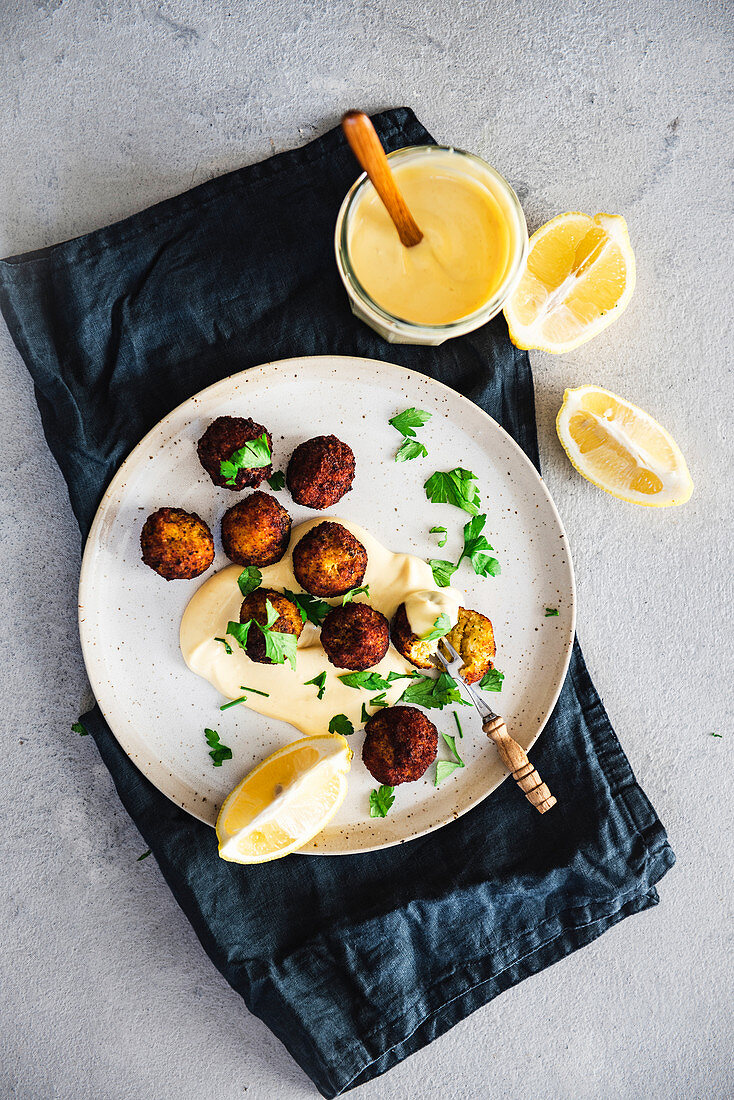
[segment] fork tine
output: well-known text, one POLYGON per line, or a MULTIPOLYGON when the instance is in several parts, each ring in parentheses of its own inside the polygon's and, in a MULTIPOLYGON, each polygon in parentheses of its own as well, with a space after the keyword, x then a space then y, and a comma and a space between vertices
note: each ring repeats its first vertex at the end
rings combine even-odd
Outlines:
POLYGON ((441 644, 444 645, 454 660, 461 660, 460 654, 458 652, 448 640, 445 636, 441 640, 441 644))
POLYGON ((448 674, 454 679, 463 685, 477 711, 482 718, 493 717, 494 713, 482 699, 477 694, 471 685, 470 685, 461 677, 453 672, 451 666, 438 647, 434 655, 448 674))

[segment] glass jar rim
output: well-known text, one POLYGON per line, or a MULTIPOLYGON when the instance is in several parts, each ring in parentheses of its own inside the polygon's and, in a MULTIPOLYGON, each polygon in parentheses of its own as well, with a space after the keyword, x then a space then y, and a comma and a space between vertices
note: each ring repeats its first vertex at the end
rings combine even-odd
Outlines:
POLYGON ((431 145, 413 145, 403 147, 387 154, 388 160, 399 159, 408 155, 445 153, 470 160, 490 175, 503 191, 517 222, 519 246, 510 262, 507 274, 491 298, 471 313, 453 321, 434 324, 411 321, 391 313, 377 303, 364 287, 356 275, 349 256, 348 237, 350 217, 360 196, 369 180, 366 172, 362 173, 347 192, 339 211, 335 231, 335 249, 338 269, 345 286, 362 306, 387 325, 401 329, 406 333, 451 334, 459 335, 479 327, 486 313, 486 322, 497 314, 519 279, 528 250, 528 235, 526 219, 518 197, 511 185, 496 169, 477 155, 453 146, 431 145))

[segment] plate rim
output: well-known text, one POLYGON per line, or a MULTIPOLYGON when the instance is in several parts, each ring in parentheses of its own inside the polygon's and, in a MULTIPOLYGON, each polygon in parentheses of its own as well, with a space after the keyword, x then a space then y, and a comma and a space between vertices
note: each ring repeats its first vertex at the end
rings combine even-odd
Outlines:
MULTIPOLYGON (((447 393, 487 419, 502 435, 533 475, 551 508, 566 552, 569 575, 570 620, 566 638, 562 671, 538 729, 526 748, 529 753, 543 732, 558 700, 568 673, 576 632, 577 598, 575 573, 569 540, 557 507, 542 475, 527 454, 507 430, 479 405, 447 384, 421 372, 387 360, 334 354, 295 356, 257 364, 221 378, 186 398, 158 420, 128 453, 100 499, 84 545, 80 570, 77 600, 77 618, 84 666, 95 700, 114 738, 132 764, 162 794, 186 813, 212 828, 212 823, 161 788, 150 776, 144 766, 149 761, 140 761, 132 755, 131 746, 118 735, 103 708, 103 692, 99 677, 95 675, 91 630, 82 614, 86 606, 85 593, 94 591, 91 582, 94 549, 108 503, 116 493, 136 453, 145 448, 147 441, 185 408, 221 387, 225 389, 238 379, 244 381, 255 372, 262 376, 269 371, 297 364, 335 363, 376 366, 403 374, 409 383, 415 379, 447 393)), ((398 839, 334 851, 305 848, 294 854, 313 855, 352 855, 380 850, 402 844, 433 832, 475 808, 501 786, 510 775, 507 770, 500 780, 481 795, 470 800, 445 820, 414 831, 398 839)))

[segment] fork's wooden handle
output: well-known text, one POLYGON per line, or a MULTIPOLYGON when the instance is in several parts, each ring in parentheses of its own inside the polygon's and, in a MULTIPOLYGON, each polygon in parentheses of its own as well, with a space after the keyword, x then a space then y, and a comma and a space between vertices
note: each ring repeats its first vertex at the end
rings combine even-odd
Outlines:
POLYGON ((486 719, 483 723, 483 730, 496 744, 501 758, 530 802, 541 814, 546 812, 556 804, 556 800, 545 783, 541 779, 535 767, 531 764, 525 751, 509 734, 503 719, 498 716, 492 719, 486 719))

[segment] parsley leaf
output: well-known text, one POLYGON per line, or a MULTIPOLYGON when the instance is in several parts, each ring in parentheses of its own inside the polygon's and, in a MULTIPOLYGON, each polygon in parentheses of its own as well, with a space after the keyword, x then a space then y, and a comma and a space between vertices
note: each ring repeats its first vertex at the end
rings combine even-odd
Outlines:
POLYGON ((386 690, 389 686, 389 682, 379 674, 374 672, 363 671, 349 673, 338 676, 338 679, 343 682, 346 686, 357 689, 361 688, 372 691, 381 691, 386 690))
POLYGON ((420 673, 413 671, 401 674, 393 671, 388 673, 387 680, 388 684, 401 679, 415 679, 420 677, 420 673))
POLYGON ((371 716, 366 708, 366 705, 363 701, 361 711, 361 721, 364 726, 369 720, 371 716))
POLYGON ((717 738, 721 738, 724 736, 720 734, 715 732, 711 732, 713 733, 710 733, 710 736, 717 738))
POLYGON ((448 673, 442 671, 436 679, 420 676, 415 683, 409 684, 399 701, 430 709, 442 709, 449 704, 472 705, 463 699, 456 683, 448 673))
POLYGON ((449 616, 445 613, 440 613, 434 622, 433 628, 426 633, 420 636, 420 641, 431 641, 439 639, 446 635, 453 628, 449 616))
POLYGON ((457 568, 452 562, 440 559, 429 559, 428 562, 431 568, 434 580, 438 587, 449 587, 451 579, 457 568))
POLYGON ((271 477, 267 478, 268 484, 273 491, 278 491, 283 489, 285 485, 285 474, 281 471, 274 471, 271 477))
POLYGON ((258 469, 267 467, 270 463, 272 457, 266 434, 262 435, 253 440, 246 442, 243 447, 236 450, 231 454, 229 459, 221 460, 220 465, 220 473, 227 485, 234 486, 241 469, 258 469))
POLYGON ((443 733, 441 735, 453 757, 460 767, 464 767, 465 765, 456 748, 454 736, 443 733))
POLYGON ((247 596, 252 592, 259 588, 262 582, 262 574, 258 568, 254 566, 246 566, 242 571, 238 577, 238 586, 243 597, 247 596))
POLYGON ((327 675, 326 671, 322 671, 319 675, 308 681, 304 682, 304 686, 313 685, 317 687, 317 699, 321 700, 325 692, 325 688, 327 675))
POLYGON ((388 705, 385 692, 384 692, 374 697, 369 701, 369 705, 374 707, 381 708, 387 707, 388 705))
POLYGON ((241 623, 233 621, 229 621, 227 627, 226 634, 231 635, 242 649, 246 651, 246 646, 249 630, 253 621, 252 619, 245 623, 241 623))
POLYGON ((354 733, 354 727, 351 721, 343 714, 337 714, 332 717, 329 723, 328 729, 329 733, 337 733, 343 736, 348 736, 354 733))
POLYGON ((221 743, 218 732, 207 728, 204 731, 206 740, 211 750, 209 753, 215 767, 221 767, 223 760, 228 760, 232 758, 232 750, 227 746, 221 743))
POLYGON ((370 815, 372 818, 379 817, 385 817, 390 809, 394 802, 394 788, 391 786, 382 785, 376 790, 372 790, 369 795, 370 809, 370 815))
POLYGON ((232 653, 232 649, 228 642, 223 638, 219 637, 215 637, 214 640, 222 644, 225 648, 226 654, 231 655, 232 653))
POLYGON ((89 732, 81 722, 78 721, 71 725, 71 731, 77 733, 81 736, 88 736, 89 732))
POLYGON ((463 732, 458 714, 455 712, 453 712, 453 716, 454 716, 458 731, 459 738, 463 738, 463 732))
POLYGON ((552 617, 560 615, 558 609, 554 608, 551 608, 545 607, 545 617, 552 617))
POLYGON ((427 498, 434 503, 449 503, 466 511, 473 516, 479 512, 480 496, 477 481, 475 475, 467 470, 458 467, 447 472, 436 471, 424 484, 427 498))
POLYGON ((416 440, 405 438, 398 450, 395 457, 395 462, 403 462, 412 460, 421 457, 427 457, 428 453, 427 449, 423 444, 416 440))
POLYGON ((344 595, 342 601, 342 607, 353 601, 356 596, 362 594, 369 596, 369 585, 358 587, 349 590, 344 595))
POLYGON ((447 528, 440 526, 431 527, 429 533, 443 534, 445 538, 438 540, 438 547, 441 548, 446 545, 448 539, 447 528))
POLYGON ((476 574, 480 576, 497 576, 501 570, 498 560, 486 552, 494 549, 482 533, 487 517, 486 515, 477 515, 464 526, 464 548, 457 564, 457 568, 465 557, 469 558, 476 574))
POLYGON ((390 424, 405 437, 411 438, 415 438, 415 433, 414 428, 421 427, 433 416, 429 413, 412 407, 388 420, 390 424))
POLYGON ((481 679, 479 683, 479 688, 483 690, 497 692, 501 691, 504 678, 504 674, 498 670, 493 668, 488 671, 481 679))
POLYGON ((135 859, 137 862, 141 861, 147 858, 151 853, 151 849, 149 849, 135 859))
POLYGON ((292 669, 296 670, 297 639, 294 634, 274 631, 268 626, 264 627, 257 623, 265 639, 266 656, 275 664, 283 664, 287 661, 292 669))
POLYGON ((282 593, 296 604, 304 622, 309 621, 316 626, 320 626, 327 614, 332 610, 332 606, 326 602, 316 598, 307 593, 295 593, 285 588, 282 593))
POLYGON ((460 764, 454 761, 437 761, 436 763, 435 786, 438 787, 442 781, 463 765, 460 764))

